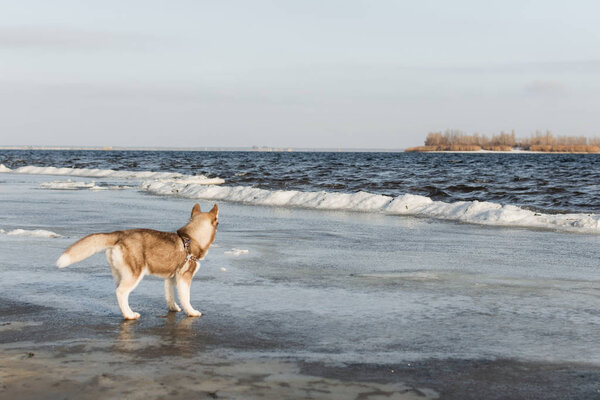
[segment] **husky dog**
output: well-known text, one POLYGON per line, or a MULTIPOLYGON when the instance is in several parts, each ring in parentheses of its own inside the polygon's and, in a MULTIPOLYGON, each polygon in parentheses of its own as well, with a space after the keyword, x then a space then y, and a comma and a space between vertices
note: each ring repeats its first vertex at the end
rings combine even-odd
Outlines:
POLYGON ((128 297, 146 274, 156 275, 165 279, 165 296, 169 310, 177 312, 181 311, 175 300, 173 288, 177 287, 178 297, 187 315, 191 317, 201 317, 201 313, 190 305, 190 287, 192 278, 200 266, 199 260, 204 259, 215 237, 218 224, 218 208, 217 204, 208 212, 201 212, 199 204, 194 204, 189 222, 175 233, 144 229, 134 229, 109 233, 97 233, 86 236, 70 246, 59 258, 56 264, 60 269, 83 260, 100 251, 106 249, 106 256, 117 286, 116 293, 119 306, 125 319, 138 319, 140 314, 131 310, 128 303, 128 297))

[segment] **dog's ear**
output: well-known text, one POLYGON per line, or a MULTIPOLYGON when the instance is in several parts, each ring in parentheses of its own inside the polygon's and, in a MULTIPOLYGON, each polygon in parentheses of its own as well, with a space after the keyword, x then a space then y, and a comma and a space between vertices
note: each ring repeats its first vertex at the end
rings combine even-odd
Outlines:
POLYGON ((215 203, 212 209, 211 209, 209 213, 215 216, 216 217, 218 217, 218 211, 219 211, 217 203, 216 205, 215 203))
POLYGON ((201 211, 200 206, 198 203, 196 203, 193 208, 191 213, 191 217, 192 217, 198 213, 202 212, 201 211))

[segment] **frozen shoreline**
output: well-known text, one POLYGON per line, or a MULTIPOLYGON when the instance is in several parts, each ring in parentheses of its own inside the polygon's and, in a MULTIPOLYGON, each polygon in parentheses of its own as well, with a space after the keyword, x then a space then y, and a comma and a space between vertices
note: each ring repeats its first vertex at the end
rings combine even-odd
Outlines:
POLYGON ((251 399, 274 398, 304 399, 310 393, 318 392, 323 399, 355 398, 373 393, 387 393, 399 399, 435 399, 439 396, 436 391, 423 385, 407 385, 384 368, 377 375, 377 379, 357 375, 357 368, 339 366, 331 372, 317 370, 328 366, 318 363, 312 368, 304 368, 304 364, 293 359, 269 359, 248 357, 206 349, 207 345, 216 346, 229 346, 229 341, 235 340, 243 343, 247 339, 233 335, 220 338, 218 334, 208 332, 198 335, 206 318, 187 318, 171 313, 161 317, 143 321, 124 321, 103 317, 63 319, 60 311, 0 298, 0 379, 0 397, 26 399, 52 396, 82 399, 108 399, 113 398, 152 399, 165 396, 173 399, 205 398, 238 398, 251 399))
POLYGON ((476 201, 448 203, 433 200, 424 196, 405 194, 396 198, 364 192, 351 194, 326 192, 274 191, 249 187, 210 186, 171 182, 146 181, 141 185, 142 189, 157 195, 171 195, 194 199, 221 200, 254 205, 301 208, 323 210, 353 211, 394 215, 414 216, 482 225, 546 229, 578 233, 600 234, 600 214, 544 214, 511 205, 502 205, 497 203, 476 201))
POLYGON ((275 398, 303 399, 314 396, 321 399, 374 398, 392 398, 401 400, 434 399, 464 400, 477 399, 501 400, 506 398, 527 400, 560 398, 585 399, 595 395, 600 374, 600 367, 586 364, 525 362, 511 359, 483 360, 450 360, 434 359, 405 363, 390 362, 383 364, 307 362, 292 358, 256 358, 207 350, 207 346, 227 346, 228 341, 246 341, 241 337, 220 338, 218 333, 202 329, 206 317, 199 319, 177 317, 174 313, 153 320, 121 322, 113 318, 65 318, 56 310, 0 299, 0 366, 2 381, 0 396, 8 398, 35 399, 48 396, 84 399, 108 399, 126 396, 133 399, 150 399, 168 397, 173 399, 208 398, 237 398, 252 399, 275 398))

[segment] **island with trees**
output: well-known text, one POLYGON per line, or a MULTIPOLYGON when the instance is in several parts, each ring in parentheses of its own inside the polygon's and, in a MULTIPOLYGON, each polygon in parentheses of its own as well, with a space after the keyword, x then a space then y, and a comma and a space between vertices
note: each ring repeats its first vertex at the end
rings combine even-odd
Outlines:
POLYGON ((541 152, 568 153, 600 153, 600 138, 590 138, 583 136, 555 136, 548 131, 544 132, 538 131, 527 138, 516 138, 514 130, 510 133, 503 132, 495 134, 490 137, 476 133, 469 135, 457 130, 447 130, 443 132, 432 132, 427 135, 424 146, 413 147, 405 149, 406 152, 432 152, 495 151, 505 152, 518 151, 541 152))

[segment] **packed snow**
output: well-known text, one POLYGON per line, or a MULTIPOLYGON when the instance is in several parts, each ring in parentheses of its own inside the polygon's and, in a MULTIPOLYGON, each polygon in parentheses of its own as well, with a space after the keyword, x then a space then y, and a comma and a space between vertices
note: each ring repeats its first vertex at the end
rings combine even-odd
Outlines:
POLYGON ((162 180, 166 182, 175 182, 179 181, 185 184, 191 183, 216 185, 224 183, 224 180, 220 178, 209 178, 203 175, 195 176, 189 176, 179 173, 163 172, 141 171, 122 171, 98 169, 74 168, 41 167, 35 166, 25 166, 14 169, 11 169, 0 163, 0 172, 7 173, 47 175, 75 176, 86 177, 145 180, 150 179, 162 180))
POLYGON ((0 234, 11 236, 23 236, 41 238, 57 238, 62 236, 52 231, 39 229, 33 230, 16 229, 8 231, 3 230, 5 229, 0 229, 0 234))
POLYGON ((242 255, 249 254, 249 250, 243 249, 232 248, 232 249, 223 253, 227 255, 232 255, 238 257, 242 255))
POLYGON ((270 190, 241 186, 230 187, 223 186, 186 184, 153 180, 144 182, 141 188, 151 193, 161 195, 176 195, 191 198, 228 201, 267 206, 292 207, 327 210, 371 212, 392 215, 402 215, 441 219, 466 223, 505 226, 549 229, 585 233, 600 233, 600 214, 546 214, 524 209, 513 205, 504 205, 490 202, 468 201, 450 203, 435 201, 428 197, 409 194, 394 197, 363 192, 353 193, 336 193, 323 191, 313 192, 270 190))

